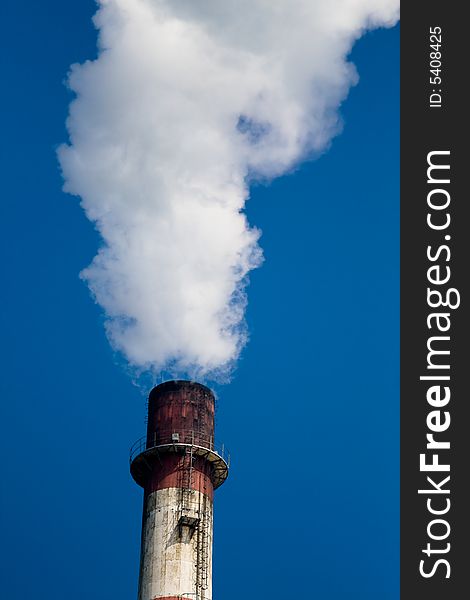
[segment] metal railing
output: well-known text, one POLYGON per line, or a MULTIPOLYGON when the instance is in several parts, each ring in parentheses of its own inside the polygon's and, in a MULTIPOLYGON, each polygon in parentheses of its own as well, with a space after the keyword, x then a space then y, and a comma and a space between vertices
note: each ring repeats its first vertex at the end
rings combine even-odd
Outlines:
MULTIPOLYGON (((192 599, 197 600, 210 600, 212 599, 207 596, 201 596, 200 594, 194 593, 185 593, 174 596, 176 597, 176 598, 184 600, 192 599)), ((158 600, 162 598, 168 598, 168 595, 158 595, 152 597, 152 600, 158 600)))
POLYGON ((227 466, 230 466, 230 454, 224 444, 216 443, 213 438, 207 438, 192 430, 181 430, 177 431, 159 433, 155 435, 155 439, 149 443, 147 436, 140 437, 130 448, 129 461, 131 465, 137 456, 148 450, 162 446, 176 446, 188 445, 209 450, 223 459, 227 466))

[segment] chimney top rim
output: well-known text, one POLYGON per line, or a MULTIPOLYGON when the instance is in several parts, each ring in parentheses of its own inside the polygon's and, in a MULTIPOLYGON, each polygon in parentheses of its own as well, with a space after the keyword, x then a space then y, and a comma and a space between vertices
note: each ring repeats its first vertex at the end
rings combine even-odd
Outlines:
POLYGON ((155 386, 150 390, 149 395, 149 399, 156 394, 167 391, 175 391, 179 389, 183 389, 194 388, 203 390, 210 394, 213 397, 215 397, 214 392, 207 386, 196 381, 191 380, 175 379, 167 380, 155 386))

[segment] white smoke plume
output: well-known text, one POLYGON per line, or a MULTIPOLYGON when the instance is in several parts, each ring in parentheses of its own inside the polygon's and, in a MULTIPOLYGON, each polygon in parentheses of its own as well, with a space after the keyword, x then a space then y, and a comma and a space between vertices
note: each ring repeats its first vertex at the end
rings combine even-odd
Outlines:
POLYGON ((243 212, 251 178, 269 179, 291 170, 300 160, 324 149, 339 130, 338 108, 357 76, 347 57, 355 41, 369 28, 394 25, 398 18, 398 0, 101 0, 94 21, 99 33, 98 59, 72 66, 68 85, 75 93, 67 123, 71 143, 58 149, 67 192, 80 196, 84 210, 101 235, 104 243, 90 266, 81 273, 106 315, 106 330, 111 343, 135 368, 157 372, 163 369, 182 375, 216 378, 228 374, 247 339, 244 323, 246 275, 262 262, 257 230, 250 227, 243 212))

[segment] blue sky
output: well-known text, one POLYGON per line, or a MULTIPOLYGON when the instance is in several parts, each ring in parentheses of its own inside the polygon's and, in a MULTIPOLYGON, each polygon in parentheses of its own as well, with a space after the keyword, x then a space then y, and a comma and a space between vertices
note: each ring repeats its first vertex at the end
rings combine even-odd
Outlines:
MULTIPOLYGON (((293 174, 254 189, 247 208, 249 221, 263 230, 264 266, 251 274, 247 317, 251 337, 231 384, 218 387, 218 436, 232 451, 232 471, 228 482, 216 494, 214 566, 214 598, 221 600, 240 598, 294 598, 398 600, 398 243, 398 123, 398 28, 371 32, 358 43, 352 54, 361 78, 342 108, 345 130, 319 160, 305 164, 293 174)), ((2 203, 3 311, 1 447, 4 459, 2 495, 2 595, 9 599, 127 600, 136 596, 140 533, 141 493, 128 474, 128 446, 144 432, 145 399, 118 363, 104 336, 101 313, 77 273, 93 258, 100 240, 74 198, 63 193, 54 149, 66 139, 64 123, 71 96, 62 84, 70 64, 95 56, 95 32, 89 21, 95 4, 87 0, 35 2, 2 2, 2 134, 3 198, 2 203)))

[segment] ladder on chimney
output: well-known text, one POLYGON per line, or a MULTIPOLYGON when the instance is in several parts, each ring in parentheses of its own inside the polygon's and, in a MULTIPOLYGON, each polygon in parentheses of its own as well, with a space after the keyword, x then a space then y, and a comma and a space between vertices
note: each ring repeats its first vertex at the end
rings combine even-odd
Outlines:
POLYGON ((190 449, 186 451, 181 464, 180 502, 179 511, 179 517, 183 516, 191 510, 191 501, 193 494, 193 479, 194 463, 193 446, 191 445, 190 449))
POLYGON ((209 501, 206 492, 206 480, 204 477, 204 493, 200 496, 198 513, 199 519, 196 541, 195 578, 196 596, 197 600, 204 599, 206 596, 205 592, 209 589, 209 578, 210 540, 209 536, 210 526, 210 513, 207 507, 209 501))

